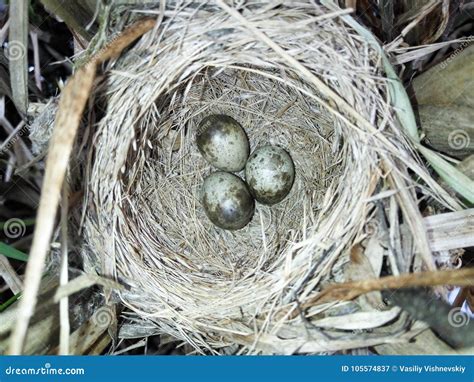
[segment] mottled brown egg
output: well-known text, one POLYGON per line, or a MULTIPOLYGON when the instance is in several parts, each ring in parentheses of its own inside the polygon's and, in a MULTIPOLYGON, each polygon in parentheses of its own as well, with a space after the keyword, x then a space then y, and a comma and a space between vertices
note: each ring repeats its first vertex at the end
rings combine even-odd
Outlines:
POLYGON ((246 133, 238 122, 229 116, 220 114, 211 115, 203 119, 199 125, 196 135, 196 141, 198 149, 203 156, 210 164, 219 169, 225 171, 234 172, 241 171, 245 165, 249 155, 249 142, 246 133))
POLYGON ((211 174, 205 179, 202 189, 202 203, 207 216, 218 227, 228 230, 237 230, 242 228, 248 224, 253 216, 255 205, 254 200, 246 184, 238 177, 230 173, 220 171, 211 174))
POLYGON ((277 146, 266 145, 256 149, 251 155, 246 164, 245 173, 246 181, 252 194, 259 203, 271 205, 281 202, 289 193, 294 183, 295 171, 293 160, 285 150, 277 146))

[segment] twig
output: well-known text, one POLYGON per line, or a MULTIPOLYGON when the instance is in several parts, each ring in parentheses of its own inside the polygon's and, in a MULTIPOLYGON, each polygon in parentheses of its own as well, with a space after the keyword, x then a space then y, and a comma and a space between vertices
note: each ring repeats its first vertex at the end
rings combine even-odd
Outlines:
MULTIPOLYGON (((4 150, 16 136, 22 129, 24 127, 25 123, 24 121, 21 121, 10 133, 6 139, 4 140, 0 146, 0 153, 4 151, 4 150)), ((3 122, 0 122, 2 125, 7 123, 2 121, 3 122)), ((2 116, 1 118, 0 116, 0 120, 3 120, 2 116)))
POLYGON ((336 300, 351 300, 361 295, 366 293, 388 289, 397 289, 424 286, 455 285, 462 286, 468 286, 474 284, 474 269, 472 268, 457 270, 433 271, 404 274, 399 276, 389 276, 376 279, 372 279, 336 284, 331 285, 302 306, 312 306, 315 302, 320 303, 336 300))
POLYGON ((22 282, 11 265, 7 258, 7 257, 0 255, 0 275, 13 293, 16 294, 20 292, 23 288, 22 282))
POLYGON ((10 22, 10 20, 8 19, 0 30, 0 44, 4 45, 3 44, 5 41, 8 35, 9 26, 10 22))
MULTIPOLYGON (((17 139, 19 140, 14 140, 13 145, 13 149, 15 153, 17 164, 22 165, 27 162, 32 160, 33 156, 31 152, 25 143, 22 139, 17 139)), ((9 135, 14 135, 15 129, 5 115, 5 98, 4 96, 0 98, 0 124, 5 130, 9 135)))
MULTIPOLYGON (((65 181, 62 188, 61 209, 61 253, 62 255, 60 273, 60 286, 65 286, 68 282, 68 226, 68 201, 69 193, 67 180, 65 181)), ((69 355, 69 337, 70 333, 69 312, 68 308, 69 302, 68 296, 66 295, 61 298, 59 302, 60 316, 60 336, 59 355, 69 355)))
POLYGON ((138 348, 146 346, 148 338, 144 338, 125 348, 112 353, 112 355, 119 355, 138 348))
POLYGON ((30 33, 32 43, 34 62, 34 73, 35 81, 36 85, 40 91, 42 90, 41 75, 41 70, 39 54, 38 36, 36 32, 32 31, 30 33))

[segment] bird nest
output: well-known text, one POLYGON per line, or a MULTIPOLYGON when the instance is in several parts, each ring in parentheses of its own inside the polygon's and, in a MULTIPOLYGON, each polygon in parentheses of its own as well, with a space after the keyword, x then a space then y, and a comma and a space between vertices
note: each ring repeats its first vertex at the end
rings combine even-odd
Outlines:
POLYGON ((342 12, 309 2, 275 6, 261 1, 237 11, 226 9, 225 4, 177 3, 160 10, 160 24, 108 67, 96 93, 96 108, 101 110, 83 168, 84 204, 81 231, 86 270, 115 278, 128 287, 116 293, 131 320, 152 324, 153 333, 166 333, 202 351, 219 352, 239 344, 237 351, 273 353, 336 351, 385 341, 386 333, 365 343, 360 332, 330 328, 314 330, 313 318, 353 313, 362 309, 353 303, 313 304, 315 294, 327 283, 346 280, 345 270, 353 244, 364 239, 371 209, 370 198, 376 189, 382 190, 389 175, 409 184, 406 167, 415 162, 415 170, 422 171, 396 119, 380 51, 341 19, 342 12), (253 220, 240 231, 228 231, 215 227, 207 218, 198 195, 204 178, 214 170, 200 155, 195 142, 198 125, 209 114, 227 114, 244 126, 252 149, 267 144, 279 145, 291 154, 296 168, 295 183, 287 199, 273 206, 257 204, 253 220), (339 341, 327 341, 328 332, 339 341))

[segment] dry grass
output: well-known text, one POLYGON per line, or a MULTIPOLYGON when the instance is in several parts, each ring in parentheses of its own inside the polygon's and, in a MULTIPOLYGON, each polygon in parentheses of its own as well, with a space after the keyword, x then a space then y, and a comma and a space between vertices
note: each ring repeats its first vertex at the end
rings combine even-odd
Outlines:
MULTIPOLYGON (((405 343, 427 327, 419 322, 411 325, 399 308, 386 308, 378 291, 386 287, 413 286, 420 271, 430 271, 424 285, 438 285, 467 275, 460 273, 438 273, 423 218, 418 209, 419 198, 435 198, 440 206, 460 210, 459 202, 447 194, 433 179, 416 154, 417 149, 446 174, 453 171, 439 156, 421 145, 409 99, 382 49, 368 32, 347 15, 348 11, 309 2, 289 2, 287 6, 265 1, 236 10, 217 0, 214 5, 177 1, 160 2, 161 9, 141 11, 158 19, 139 22, 118 37, 99 35, 88 52, 93 53, 89 64, 78 70, 63 92, 52 137, 34 242, 10 352, 19 352, 32 314, 69 156, 74 157, 68 180, 77 197, 83 198, 79 214, 75 202, 70 202, 69 218, 75 221, 68 233, 77 235, 68 247, 79 244, 86 274, 68 282, 64 276, 54 299, 63 301, 61 352, 80 353, 78 331, 69 334, 65 312, 66 297, 93 284, 102 285, 107 303, 105 310, 108 321, 99 325, 94 318, 86 327, 101 337, 92 353, 107 347, 106 328, 113 334, 117 324, 115 303, 124 303, 127 330, 145 336, 162 332, 193 346, 197 352, 224 353, 326 353, 377 345, 405 343), (267 142, 283 146, 292 154, 297 170, 295 186, 287 199, 272 208, 258 205, 253 221, 241 231, 226 232, 209 223, 200 205, 199 192, 203 179, 212 169, 201 157, 194 144, 198 122, 211 113, 227 113, 242 123, 250 138, 252 149, 267 142), (149 29, 136 45, 121 54, 128 44, 149 29), (394 276, 380 278, 383 267, 394 276), (79 122, 86 101, 90 108, 79 122), (338 289, 332 285, 349 281, 338 289), (102 41, 112 41, 101 50, 102 41), (72 145, 79 131, 78 145, 72 145), (104 72, 96 78, 96 68, 104 72)), ((463 181, 460 190, 470 190, 463 181)), ((40 138, 41 130, 35 130, 35 138, 40 138)), ((122 19, 112 15, 109 21, 122 19)))
MULTIPOLYGON (((394 253, 393 272, 410 267, 415 257, 422 268, 435 269, 414 194, 416 184, 408 175, 408 169, 434 184, 397 123, 379 52, 338 17, 346 11, 329 12, 326 8, 305 2, 277 8, 264 3, 240 14, 226 8, 225 4, 196 7, 179 2, 168 5, 162 23, 108 69, 106 79, 99 87, 97 103, 105 105, 105 113, 89 140, 93 146, 85 172, 84 218, 81 225, 87 271, 110 276, 129 286, 128 290, 119 292, 120 299, 136 316, 152 322, 162 332, 192 344, 196 349, 215 352, 232 343, 243 344, 242 352, 268 352, 271 347, 259 340, 291 332, 292 343, 302 344, 309 341, 305 351, 333 351, 396 341, 385 333, 368 338, 364 333, 326 331, 340 337, 330 345, 312 332, 319 340, 309 339, 308 322, 314 314, 334 314, 332 305, 311 305, 311 313, 296 314, 327 281, 342 281, 352 244, 365 238, 364 224, 372 217, 374 193, 393 191, 380 195, 392 217, 400 207, 409 226, 416 230, 413 236, 418 248, 398 256, 394 253), (225 232, 213 226, 205 217, 199 202, 199 189, 204 176, 212 170, 200 156, 193 142, 198 124, 207 114, 227 113, 242 123, 250 138, 252 148, 267 142, 284 146, 295 159, 297 174, 295 186, 285 202, 271 208, 258 205, 252 224, 237 232, 225 232)), ((456 201, 432 191, 427 185, 422 190, 447 205, 456 206, 456 201)), ((357 306, 357 310, 376 312, 379 307, 357 306)), ((397 236, 398 224, 389 227, 391 235, 397 236)))

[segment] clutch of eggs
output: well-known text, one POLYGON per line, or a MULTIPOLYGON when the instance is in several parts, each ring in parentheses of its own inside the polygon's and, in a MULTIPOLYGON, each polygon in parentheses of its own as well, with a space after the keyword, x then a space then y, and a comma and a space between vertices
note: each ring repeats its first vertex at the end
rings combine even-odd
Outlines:
POLYGON ((246 133, 238 122, 229 116, 220 114, 214 114, 204 118, 199 125, 196 136, 196 141, 199 151, 208 162, 215 167, 223 171, 236 172, 240 171, 244 168, 249 155, 249 142, 246 133))
POLYGON ((250 145, 246 134, 241 125, 228 115, 214 114, 204 118, 199 125, 196 137, 196 143, 200 152, 209 163, 222 171, 212 173, 205 179, 202 189, 201 200, 207 217, 218 227, 229 230, 239 230, 248 224, 252 218, 255 208, 255 199, 264 204, 271 205, 281 202, 288 194, 293 186, 295 174, 294 164, 289 154, 281 147, 268 145, 259 148, 249 157, 250 145), (245 168, 246 182, 229 172, 240 171, 245 168))

